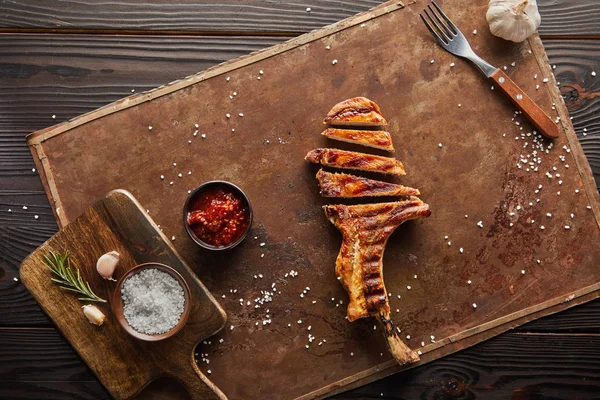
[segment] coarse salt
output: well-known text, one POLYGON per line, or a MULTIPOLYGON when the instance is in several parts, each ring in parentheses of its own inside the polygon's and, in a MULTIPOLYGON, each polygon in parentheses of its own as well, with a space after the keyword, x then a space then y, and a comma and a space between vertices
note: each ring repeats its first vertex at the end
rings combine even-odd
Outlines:
POLYGON ((185 300, 184 291, 180 283, 168 273, 154 268, 149 268, 141 271, 126 279, 122 285, 121 292, 123 303, 123 313, 129 325, 138 332, 153 335, 167 332, 177 325, 184 310, 185 300))

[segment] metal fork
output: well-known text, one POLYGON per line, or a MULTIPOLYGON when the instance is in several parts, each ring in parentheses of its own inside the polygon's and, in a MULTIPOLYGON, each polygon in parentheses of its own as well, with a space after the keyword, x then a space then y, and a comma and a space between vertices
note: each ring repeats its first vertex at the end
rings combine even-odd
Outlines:
POLYGON ((543 135, 551 139, 558 137, 559 131, 557 124, 551 120, 539 106, 513 81, 501 70, 493 66, 475 54, 464 35, 446 15, 435 2, 433 1, 419 15, 440 46, 447 51, 457 56, 470 60, 489 78, 493 80, 498 86, 529 119, 543 135))

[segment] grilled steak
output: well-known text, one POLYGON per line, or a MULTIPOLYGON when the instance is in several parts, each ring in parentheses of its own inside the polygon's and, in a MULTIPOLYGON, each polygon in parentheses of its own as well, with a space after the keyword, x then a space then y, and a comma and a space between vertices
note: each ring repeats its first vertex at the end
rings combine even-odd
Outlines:
POLYGON ((415 361, 419 358, 403 343, 394 331, 390 316, 389 304, 383 278, 383 265, 382 261, 386 243, 389 237, 397 227, 408 220, 430 216, 429 206, 417 198, 411 198, 410 200, 397 202, 346 206, 347 205, 330 205, 324 206, 325 215, 338 229, 342 234, 342 245, 336 261, 336 274, 349 295, 350 301, 347 311, 348 321, 371 316, 377 317, 383 325, 391 352, 400 364, 415 361))
POLYGON ((419 190, 413 188, 391 183, 365 178, 349 174, 337 173, 329 173, 320 169, 315 178, 319 181, 320 193, 325 197, 334 197, 343 198, 364 197, 393 196, 417 196, 420 194, 419 190))
POLYGON ((337 168, 350 169, 397 175, 405 175, 404 167, 402 163, 394 158, 385 157, 350 151, 335 149, 319 148, 309 152, 304 159, 314 163, 337 168))
POLYGON ((346 129, 328 128, 322 132, 322 135, 334 140, 357 144, 365 146, 389 151, 393 153, 394 149, 390 133, 385 131, 371 130, 358 130, 346 129))
POLYGON ((336 104, 329 112, 324 121, 325 124, 344 126, 383 126, 388 124, 382 115, 378 105, 369 99, 362 97, 355 97, 336 104))

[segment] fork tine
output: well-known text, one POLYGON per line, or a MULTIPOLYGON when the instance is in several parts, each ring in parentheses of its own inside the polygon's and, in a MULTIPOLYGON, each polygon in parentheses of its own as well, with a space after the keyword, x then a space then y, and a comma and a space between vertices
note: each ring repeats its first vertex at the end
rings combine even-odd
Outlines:
POLYGON ((439 44, 445 47, 448 43, 442 39, 438 33, 434 30, 428 21, 424 18, 422 14, 418 14, 426 26, 427 28, 434 37, 439 44))
POLYGON ((431 25, 436 28, 436 29, 441 35, 444 39, 446 43, 450 42, 453 35, 449 34, 446 27, 441 27, 440 27, 441 22, 439 25, 436 15, 432 16, 433 11, 430 9, 424 9, 423 11, 430 21, 431 25))
POLYGON ((453 40, 451 39, 456 36, 452 30, 446 25, 430 5, 429 4, 427 8, 428 12, 428 16, 430 13, 430 19, 432 14, 437 27, 443 31, 449 39, 449 40, 453 40))
POLYGON ((444 19, 447 23, 449 27, 453 30, 454 35, 459 35, 460 31, 454 24, 434 1, 432 0, 431 3, 436 9, 439 13, 444 19))

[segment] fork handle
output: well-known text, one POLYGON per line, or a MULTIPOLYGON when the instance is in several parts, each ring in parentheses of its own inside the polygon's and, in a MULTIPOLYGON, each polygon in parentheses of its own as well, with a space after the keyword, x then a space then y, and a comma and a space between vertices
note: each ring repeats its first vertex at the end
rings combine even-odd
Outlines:
POLYGON ((557 138, 559 134, 559 129, 557 124, 551 120, 549 116, 512 80, 500 69, 496 69, 490 76, 490 77, 504 93, 508 95, 512 101, 528 118, 543 135, 549 139, 557 138))

